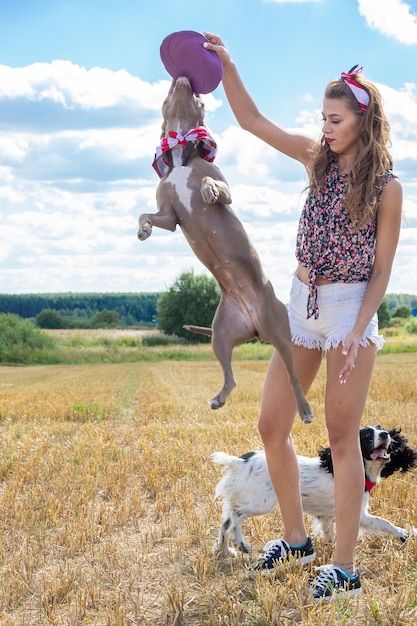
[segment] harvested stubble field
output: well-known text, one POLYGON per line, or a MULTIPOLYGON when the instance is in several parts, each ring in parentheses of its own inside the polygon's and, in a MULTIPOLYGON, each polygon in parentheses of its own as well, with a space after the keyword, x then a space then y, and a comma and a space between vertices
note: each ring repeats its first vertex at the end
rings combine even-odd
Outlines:
MULTIPOLYGON (((305 594, 311 570, 288 571, 275 579, 248 576, 244 566, 258 556, 264 542, 281 533, 280 513, 246 521, 244 531, 253 548, 252 555, 220 560, 212 552, 220 518, 219 504, 213 501, 213 491, 222 471, 207 459, 215 449, 237 454, 261 447, 257 429, 258 408, 267 361, 234 361, 238 385, 223 410, 211 411, 207 402, 221 384, 220 366, 213 359, 199 362, 168 361, 119 364, 0 368, 0 622, 2 626, 34 625, 159 626, 334 625, 361 625, 410 626, 417 623, 417 539, 403 544, 386 535, 360 538, 357 551, 363 577, 363 592, 359 599, 316 607, 305 594)), ((385 427, 400 426, 412 445, 416 446, 417 354, 379 355, 363 423, 379 423, 385 427)), ((400 525, 415 525, 414 510, 417 494, 417 475, 395 475, 374 489, 370 509, 400 525)), ((314 456, 319 446, 327 444, 323 413, 324 369, 308 395, 316 417, 310 426, 297 419, 293 435, 300 453, 314 456)), ((330 560, 333 549, 323 541, 316 541, 319 564, 330 560)))

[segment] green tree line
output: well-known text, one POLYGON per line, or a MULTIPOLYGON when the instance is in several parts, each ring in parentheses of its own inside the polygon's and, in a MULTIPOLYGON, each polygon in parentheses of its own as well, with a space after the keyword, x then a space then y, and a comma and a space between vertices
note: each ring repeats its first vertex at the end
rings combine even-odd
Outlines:
MULTIPOLYGON (((185 323, 210 327, 220 296, 219 288, 214 278, 203 275, 198 276, 189 271, 181 274, 167 291, 162 293, 73 293, 0 295, 0 313, 13 314, 33 322, 40 328, 71 328, 156 327, 164 333, 181 337, 190 341, 208 341, 204 336, 191 333, 184 329, 185 323)), ((380 328, 388 327, 397 318, 407 318, 411 315, 417 316, 417 295, 399 294, 387 294, 378 311, 380 328)))
POLYGON ((159 293, 46 293, 44 294, 0 294, 0 313, 8 313, 17 315, 22 318, 35 320, 40 313, 46 310, 55 312, 64 322, 60 326, 77 326, 90 325, 88 321, 103 317, 105 312, 111 311, 117 314, 119 325, 124 327, 137 326, 155 326, 156 308, 159 293))
POLYGON ((386 294, 384 299, 387 303, 388 309, 395 318, 395 312, 402 307, 409 307, 412 315, 417 317, 417 295, 407 294, 386 294))

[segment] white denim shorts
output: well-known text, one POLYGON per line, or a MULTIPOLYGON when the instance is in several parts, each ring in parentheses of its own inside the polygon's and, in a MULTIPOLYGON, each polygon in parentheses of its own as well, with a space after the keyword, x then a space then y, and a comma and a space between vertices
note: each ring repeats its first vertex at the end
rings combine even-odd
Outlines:
MULTIPOLYGON (((307 302, 309 287, 294 274, 291 290, 289 309, 289 319, 293 343, 307 348, 325 351, 339 346, 353 327, 365 293, 367 282, 347 283, 331 283, 317 286, 318 298, 319 316, 316 320, 314 316, 307 319, 307 302)), ((376 312, 362 337, 360 344, 365 347, 369 346, 369 342, 375 344, 377 351, 384 346, 384 338, 378 334, 378 317, 376 312)))

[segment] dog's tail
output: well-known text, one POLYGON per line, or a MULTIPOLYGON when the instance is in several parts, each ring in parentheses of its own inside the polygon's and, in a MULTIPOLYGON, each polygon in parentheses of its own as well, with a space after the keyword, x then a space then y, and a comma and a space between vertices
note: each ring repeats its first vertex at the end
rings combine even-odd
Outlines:
POLYGON ((191 332, 200 334, 212 337, 212 329, 208 327, 203 327, 191 325, 185 325, 182 327, 191 332))
POLYGON ((224 452, 219 451, 211 454, 209 458, 214 463, 225 466, 232 469, 244 463, 243 459, 239 457, 228 454, 224 452))
POLYGON ((215 463, 224 466, 227 470, 215 488, 215 498, 223 501, 224 510, 223 510, 224 514, 229 513, 230 501, 230 494, 242 488, 242 483, 246 482, 245 462, 243 458, 231 455, 224 452, 219 451, 211 454, 209 459, 215 463))

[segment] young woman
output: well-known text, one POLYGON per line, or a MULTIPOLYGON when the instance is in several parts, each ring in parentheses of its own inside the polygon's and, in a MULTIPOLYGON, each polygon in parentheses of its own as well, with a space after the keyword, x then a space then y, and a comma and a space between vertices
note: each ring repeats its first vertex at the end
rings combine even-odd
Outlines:
MULTIPOLYGON (((365 481, 358 433, 377 351, 384 342, 378 334, 377 310, 385 294, 399 237, 402 211, 402 188, 392 171, 392 159, 387 148, 389 141, 389 124, 384 114, 379 91, 354 68, 328 84, 324 92, 322 136, 318 142, 304 136, 287 132, 262 115, 243 84, 236 68, 219 36, 205 33, 208 42, 203 46, 217 53, 223 65, 223 88, 239 125, 284 154, 303 163, 309 176, 308 196, 300 218, 296 244, 297 267, 292 284, 289 311, 295 368, 306 393, 319 370, 323 354, 327 352, 327 375, 325 395, 325 416, 334 469, 336 528, 337 532, 333 563, 321 567, 312 589, 315 600, 331 600, 337 592, 355 596, 361 592, 360 570, 355 567, 355 550, 359 529, 360 510, 365 481)), ((270 475, 279 500, 284 529, 283 539, 268 543, 265 553, 252 570, 273 573, 275 563, 294 560, 298 563, 308 563, 315 559, 313 544, 305 529, 299 487, 298 465, 291 432, 296 413, 296 406, 285 369, 278 353, 274 352, 269 365, 264 385, 259 421, 259 430, 265 449, 270 475)))

